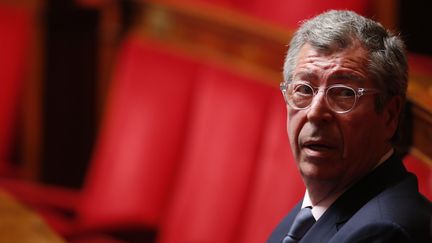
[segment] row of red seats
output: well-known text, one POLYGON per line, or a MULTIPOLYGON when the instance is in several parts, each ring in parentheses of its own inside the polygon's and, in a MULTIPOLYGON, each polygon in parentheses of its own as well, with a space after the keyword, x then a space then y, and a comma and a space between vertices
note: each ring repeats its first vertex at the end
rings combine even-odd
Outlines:
MULTIPOLYGON (((37 210, 55 230, 73 242, 119 242, 105 233, 119 230, 138 229, 158 230, 158 242, 264 242, 273 227, 303 194, 304 188, 295 166, 288 144, 285 128, 286 113, 284 103, 277 89, 266 85, 266 81, 239 74, 216 64, 204 64, 193 58, 155 42, 133 38, 125 42, 120 52, 106 111, 84 187, 81 191, 30 183, 15 179, 0 179, 0 186, 8 190, 20 200, 37 210)), ((412 156, 406 160, 408 165, 419 173, 422 191, 431 198, 431 170, 412 156)), ((11 79, 10 84, 18 83, 17 79, 11 79)))
POLYGON ((83 191, 75 191, 8 180, 1 181, 1 186, 40 212, 57 231, 72 241, 81 243, 85 239, 103 239, 105 243, 112 240, 101 233, 114 230, 141 229, 158 229, 158 242, 263 242, 279 220, 302 195, 304 188, 289 149, 285 128, 285 107, 278 90, 254 78, 237 74, 216 65, 202 64, 198 61, 178 54, 157 43, 135 39, 131 39, 125 42, 120 55, 105 117, 83 191), (59 213, 65 210, 75 214, 72 218, 59 213))

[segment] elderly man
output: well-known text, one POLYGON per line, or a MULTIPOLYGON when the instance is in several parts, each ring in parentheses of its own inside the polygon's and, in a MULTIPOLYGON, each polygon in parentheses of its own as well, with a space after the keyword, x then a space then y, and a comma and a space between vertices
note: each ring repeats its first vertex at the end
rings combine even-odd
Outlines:
POLYGON ((407 85, 407 62, 403 43, 399 38, 383 28, 380 24, 349 11, 329 11, 304 22, 291 41, 284 67, 284 81, 280 86, 287 105, 288 113, 287 132, 297 165, 307 189, 303 199, 276 228, 268 240, 269 243, 312 242, 432 242, 430 235, 431 203, 419 193, 416 177, 407 171, 401 161, 395 154, 392 145, 397 136, 399 119, 405 100, 407 85))

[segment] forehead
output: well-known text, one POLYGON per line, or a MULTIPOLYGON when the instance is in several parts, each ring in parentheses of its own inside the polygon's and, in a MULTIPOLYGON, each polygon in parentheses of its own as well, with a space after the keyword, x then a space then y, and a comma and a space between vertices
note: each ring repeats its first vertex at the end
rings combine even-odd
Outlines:
POLYGON ((317 79, 322 80, 341 80, 339 79, 358 81, 362 82, 368 79, 367 65, 368 63, 368 53, 359 43, 355 43, 349 47, 345 49, 331 53, 321 52, 311 46, 311 45, 307 43, 300 48, 293 74, 293 78, 299 78, 309 80, 317 79))

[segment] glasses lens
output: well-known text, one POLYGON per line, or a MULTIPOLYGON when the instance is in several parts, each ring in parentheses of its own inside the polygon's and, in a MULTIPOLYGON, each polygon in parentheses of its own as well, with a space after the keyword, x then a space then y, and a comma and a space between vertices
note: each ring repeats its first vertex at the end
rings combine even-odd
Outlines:
POLYGON ((356 95, 355 91, 351 88, 347 87, 337 86, 331 88, 327 90, 326 98, 329 105, 334 111, 339 112, 346 112, 350 110, 351 110, 355 103, 356 99, 356 95))
POLYGON ((311 103, 312 100, 314 96, 314 91, 312 87, 306 84, 300 83, 293 83, 289 85, 288 96, 288 100, 291 106, 302 109, 308 107, 311 103))

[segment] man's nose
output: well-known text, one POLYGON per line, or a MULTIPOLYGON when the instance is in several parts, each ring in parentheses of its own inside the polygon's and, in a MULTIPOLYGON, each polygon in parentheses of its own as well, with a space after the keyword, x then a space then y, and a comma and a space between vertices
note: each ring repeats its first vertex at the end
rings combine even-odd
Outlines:
POLYGON ((328 121, 332 119, 333 113, 328 104, 326 100, 326 95, 324 91, 320 90, 319 90, 314 97, 311 102, 312 102, 311 105, 308 110, 307 115, 308 119, 311 121, 328 121))

